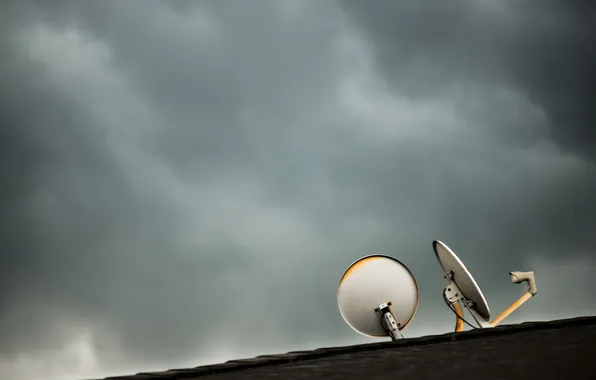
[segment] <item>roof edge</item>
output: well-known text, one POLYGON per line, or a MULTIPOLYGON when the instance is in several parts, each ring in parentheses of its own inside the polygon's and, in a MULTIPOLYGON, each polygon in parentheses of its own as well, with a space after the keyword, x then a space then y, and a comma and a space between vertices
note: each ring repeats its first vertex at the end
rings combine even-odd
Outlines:
POLYGON ((484 337, 515 334, 530 331, 556 329, 563 327, 569 327, 596 324, 596 316, 584 316, 559 320, 535 322, 525 322, 520 324, 504 325, 486 329, 479 329, 418 337, 394 341, 387 341, 349 346, 332 347, 303 351, 294 351, 283 354, 261 355, 254 358, 230 360, 224 363, 209 365, 205 365, 193 368, 181 369, 173 369, 161 372, 142 372, 135 375, 115 376, 96 380, 172 380, 187 379, 222 373, 234 372, 266 366, 274 366, 299 361, 315 359, 351 353, 403 347, 420 346, 475 339, 484 337))

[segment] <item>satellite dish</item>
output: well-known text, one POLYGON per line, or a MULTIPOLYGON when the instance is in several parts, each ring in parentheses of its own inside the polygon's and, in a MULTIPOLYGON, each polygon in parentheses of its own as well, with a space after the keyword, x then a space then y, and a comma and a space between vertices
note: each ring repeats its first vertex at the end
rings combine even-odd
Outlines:
POLYGON ((477 323, 481 328, 489 328, 497 325, 515 310, 537 293, 534 276, 534 272, 510 272, 511 278, 513 283, 517 283, 528 282, 529 290, 521 298, 516 301, 493 321, 489 323, 490 317, 490 310, 487 302, 480 288, 471 274, 462 262, 452 250, 443 242, 436 240, 433 243, 433 248, 448 284, 443 291, 443 296, 446 302, 457 315, 456 331, 463 331, 463 324, 468 322, 463 318, 463 312, 462 305, 467 308, 477 323))
MULTIPOLYGON (((459 291, 460 299, 467 301, 467 306, 476 312, 477 315, 484 321, 488 322, 490 318, 490 312, 488 304, 480 288, 471 274, 457 256, 447 245, 440 241, 434 241, 433 246, 436 256, 447 280, 455 284, 459 291)), ((450 291, 448 286, 448 292, 450 291)))
POLYGON ((341 314, 346 323, 360 334, 371 337, 383 337, 390 336, 393 340, 403 338, 401 332, 413 318, 418 306, 418 287, 415 279, 409 269, 397 259, 383 255, 369 255, 361 258, 350 265, 341 278, 338 290, 338 306, 341 314))

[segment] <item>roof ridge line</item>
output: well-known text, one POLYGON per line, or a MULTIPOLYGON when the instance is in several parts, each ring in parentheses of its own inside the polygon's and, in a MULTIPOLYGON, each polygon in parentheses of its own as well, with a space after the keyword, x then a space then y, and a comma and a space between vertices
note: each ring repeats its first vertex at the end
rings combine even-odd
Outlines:
POLYGON ((596 316, 584 316, 572 318, 548 321, 524 322, 519 324, 503 325, 492 328, 470 330, 462 332, 452 332, 405 339, 394 341, 387 341, 347 346, 320 348, 312 350, 292 351, 282 354, 259 355, 253 358, 241 359, 233 359, 223 363, 207 365, 192 368, 180 369, 174 369, 158 372, 142 372, 132 375, 107 377, 101 380, 177 380, 194 378, 223 373, 236 372, 266 366, 274 366, 294 362, 336 356, 344 354, 402 347, 422 346, 445 343, 454 341, 471 340, 488 336, 509 335, 530 331, 545 330, 567 327, 596 324, 596 316))

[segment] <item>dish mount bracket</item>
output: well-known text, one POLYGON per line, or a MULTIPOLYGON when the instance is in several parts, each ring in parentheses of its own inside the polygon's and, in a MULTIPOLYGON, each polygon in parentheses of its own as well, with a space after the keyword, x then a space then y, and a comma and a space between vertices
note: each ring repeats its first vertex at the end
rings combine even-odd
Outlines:
POLYGON ((379 317, 381 325, 387 334, 393 341, 404 338, 400 331, 401 323, 397 322, 397 321, 390 308, 392 302, 388 301, 388 302, 380 304, 375 309, 375 311, 379 317))
POLYGON ((470 313, 480 328, 488 328, 492 327, 490 323, 482 318, 474 309, 474 302, 467 300, 457 285, 454 280, 454 274, 452 270, 444 276, 450 283, 444 288, 443 293, 445 299, 449 304, 453 308, 455 304, 459 303, 463 305, 470 313))

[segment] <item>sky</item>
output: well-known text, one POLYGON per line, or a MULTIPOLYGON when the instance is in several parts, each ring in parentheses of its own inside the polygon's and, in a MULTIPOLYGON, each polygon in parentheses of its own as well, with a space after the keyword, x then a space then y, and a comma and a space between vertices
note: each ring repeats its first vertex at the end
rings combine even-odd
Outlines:
POLYGON ((495 316, 524 292, 524 286, 511 284, 508 272, 535 270, 539 294, 505 321, 512 323, 596 314, 596 196, 596 110, 595 6, 592 1, 358 1, 270 0, 75 1, 9 0, 0 4, 0 203, 0 378, 20 380, 91 378, 212 363, 258 355, 376 341, 353 332, 340 316, 336 299, 338 282, 345 269, 358 257, 379 252, 400 259, 414 273, 420 290, 420 308, 403 335, 409 337, 453 331, 454 319, 440 296, 445 282, 432 251, 432 240, 441 239, 456 252, 476 277, 495 316))

